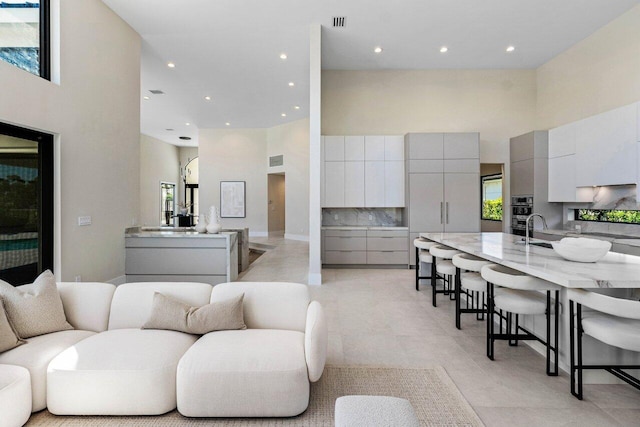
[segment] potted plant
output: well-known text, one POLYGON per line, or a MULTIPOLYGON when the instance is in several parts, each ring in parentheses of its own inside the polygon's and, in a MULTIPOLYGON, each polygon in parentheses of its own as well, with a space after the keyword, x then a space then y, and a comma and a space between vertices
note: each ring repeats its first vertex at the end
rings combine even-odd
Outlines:
POLYGON ((179 211, 180 209, 180 214, 184 216, 188 214, 188 211, 189 209, 192 205, 192 203, 183 201, 178 203, 179 211))

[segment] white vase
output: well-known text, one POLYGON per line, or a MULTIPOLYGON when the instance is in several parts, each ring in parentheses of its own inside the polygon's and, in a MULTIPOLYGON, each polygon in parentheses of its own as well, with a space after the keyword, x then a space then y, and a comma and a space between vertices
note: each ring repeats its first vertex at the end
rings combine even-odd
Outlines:
POLYGON ((206 227, 207 232, 211 234, 215 234, 219 233, 222 228, 221 224, 216 222, 210 222, 206 227))
POLYGON ((203 216, 200 216, 198 222, 195 227, 195 230, 199 233, 206 233, 207 231, 207 218, 205 215, 201 215, 203 216))

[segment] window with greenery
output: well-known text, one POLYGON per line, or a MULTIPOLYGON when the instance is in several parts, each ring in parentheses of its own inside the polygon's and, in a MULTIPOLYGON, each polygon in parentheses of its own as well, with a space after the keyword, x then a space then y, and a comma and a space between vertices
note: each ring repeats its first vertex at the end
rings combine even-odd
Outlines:
POLYGON ((502 221, 503 215, 502 188, 502 174, 497 175, 483 176, 481 180, 482 190, 482 220, 489 220, 502 221))
POLYGON ((0 59, 28 72, 49 79, 50 75, 49 34, 49 0, 34 0, 30 1, 18 0, 5 0, 0 2, 0 59))
POLYGON ((31 282, 44 270, 53 268, 53 136, 47 134, 0 123, 0 278, 14 285, 18 285, 31 282))
POLYGON ((603 210, 581 209, 575 210, 575 219, 585 221, 610 222, 617 223, 640 224, 640 211, 630 210, 603 210))

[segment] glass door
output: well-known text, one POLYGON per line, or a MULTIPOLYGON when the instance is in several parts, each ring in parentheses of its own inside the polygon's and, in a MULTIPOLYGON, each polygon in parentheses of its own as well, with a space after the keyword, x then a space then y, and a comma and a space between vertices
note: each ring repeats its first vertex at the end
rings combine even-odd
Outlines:
POLYGON ((162 182, 160 184, 161 197, 160 216, 161 226, 174 226, 174 221, 176 209, 176 183, 162 182))

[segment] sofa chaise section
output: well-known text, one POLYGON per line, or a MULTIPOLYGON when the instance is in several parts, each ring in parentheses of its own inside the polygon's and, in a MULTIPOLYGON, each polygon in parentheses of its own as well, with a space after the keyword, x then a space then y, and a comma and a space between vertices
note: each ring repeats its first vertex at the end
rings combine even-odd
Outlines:
POLYGON ((107 331, 93 336, 70 347, 59 355, 48 366, 47 402, 49 411, 57 415, 155 415, 168 412, 176 408, 176 368, 181 357, 197 340, 198 336, 173 331, 140 329, 150 315, 154 293, 159 292, 183 301, 194 306, 201 306, 209 303, 212 286, 202 283, 128 283, 118 287, 113 295, 107 331))
POLYGON ((308 286, 292 283, 270 282, 235 282, 214 286, 211 296, 211 302, 225 300, 244 293, 244 317, 248 330, 212 332, 201 337, 185 354, 178 365, 177 382, 177 401, 179 413, 191 417, 281 417, 298 415, 308 408, 310 381, 318 381, 323 369, 326 357, 326 322, 320 305, 316 302, 310 303, 308 286))

